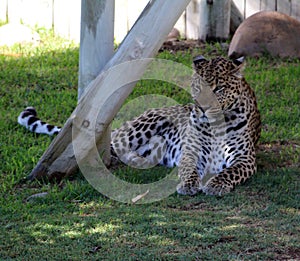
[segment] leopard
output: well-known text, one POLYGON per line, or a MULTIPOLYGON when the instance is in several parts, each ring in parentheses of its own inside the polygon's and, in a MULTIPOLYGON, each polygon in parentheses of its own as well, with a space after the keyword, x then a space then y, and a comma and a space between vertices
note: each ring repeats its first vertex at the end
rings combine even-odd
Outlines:
MULTIPOLYGON (((261 119, 254 90, 250 86, 243 75, 245 64, 244 57, 232 60, 220 56, 210 59, 198 55, 193 60, 193 73, 191 77, 191 95, 194 102, 183 105, 178 104, 173 106, 149 109, 140 115, 126 122, 111 133, 111 155, 126 164, 138 168, 148 168, 159 165, 171 168, 177 167, 179 182, 176 188, 178 194, 194 196, 198 193, 209 195, 222 196, 232 191, 238 185, 243 183, 256 173, 256 146, 260 137, 261 127, 261 119)), ((51 135, 58 134, 61 128, 42 121, 38 118, 34 107, 28 107, 18 116, 18 122, 31 131, 51 135)))

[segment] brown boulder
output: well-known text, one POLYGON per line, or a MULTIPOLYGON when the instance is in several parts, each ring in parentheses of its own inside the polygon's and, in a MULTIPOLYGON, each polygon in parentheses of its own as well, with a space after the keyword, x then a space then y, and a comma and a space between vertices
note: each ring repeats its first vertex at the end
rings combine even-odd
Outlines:
POLYGON ((253 15, 248 18, 239 26, 234 35, 229 47, 228 57, 235 58, 242 56, 259 56, 265 53, 267 53, 273 56, 288 57, 295 57, 300 58, 300 22, 297 20, 285 14, 272 11, 263 11, 253 15))

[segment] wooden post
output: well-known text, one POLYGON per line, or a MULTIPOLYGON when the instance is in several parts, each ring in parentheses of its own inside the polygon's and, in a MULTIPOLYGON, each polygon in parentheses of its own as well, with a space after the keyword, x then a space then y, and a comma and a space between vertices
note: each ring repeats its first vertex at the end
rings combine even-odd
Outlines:
POLYGON ((232 34, 233 35, 239 26, 243 21, 244 20, 243 15, 240 11, 236 5, 234 1, 232 1, 231 3, 231 7, 230 24, 230 34, 232 34))
POLYGON ((81 19, 80 44, 79 67, 78 94, 78 98, 80 98, 88 84, 95 79, 113 55, 114 45, 114 1, 110 0, 82 0, 81 5, 81 19))
MULTIPOLYGON (((81 0, 81 17, 80 44, 79 67, 78 94, 78 98, 79 100, 86 88, 98 75, 113 55, 114 49, 114 7, 115 1, 109 0, 81 0)), ((103 139, 100 140, 98 146, 103 148, 103 160, 107 166, 110 162, 110 127, 107 131, 104 135, 103 139)))
POLYGON ((212 40, 224 40, 228 39, 230 30, 230 20, 231 0, 192 0, 190 4, 187 9, 187 38, 201 40, 201 41, 212 40))
POLYGON ((54 3, 53 14, 53 26, 55 34, 66 38, 71 39, 77 42, 79 42, 80 36, 79 30, 80 26, 80 11, 81 4, 80 0, 56 0, 52 3, 54 3), (71 6, 72 8, 69 7, 71 6))
POLYGON ((114 32, 115 43, 120 44, 128 32, 128 0, 114 0, 115 2, 115 13, 114 30, 115 34, 114 32))
POLYGON ((7 15, 7 6, 8 2, 6 1, 0 1, 0 21, 4 22, 8 22, 7 17, 8 13, 7 15))
POLYGON ((94 112, 98 112, 100 102, 102 102, 103 93, 109 93, 113 85, 117 81, 125 83, 129 75, 134 79, 141 78, 146 68, 146 64, 132 68, 129 65, 119 73, 117 77, 113 78, 109 72, 105 74, 105 71, 121 63, 154 56, 161 46, 164 40, 186 7, 190 0, 184 0, 178 1, 174 6, 174 0, 156 0, 149 2, 137 21, 126 37, 113 57, 104 68, 104 73, 100 73, 96 79, 89 85, 80 100, 77 107, 68 120, 60 133, 51 144, 29 176, 28 179, 41 178, 46 178, 51 179, 56 178, 60 179, 67 175, 73 174, 77 164, 74 154, 72 144, 82 144, 79 153, 83 160, 93 150, 91 142, 96 139, 97 142, 102 139, 103 135, 113 118, 120 108, 122 104, 134 87, 134 83, 128 84, 114 93, 113 99, 110 99, 107 105, 99 115, 94 112), (86 139, 77 141, 77 136, 72 137, 72 128, 76 130, 82 130, 86 139), (94 121, 97 116, 97 131, 90 127, 90 123, 94 121), (168 18, 166 20, 166 14, 168 14, 168 18))

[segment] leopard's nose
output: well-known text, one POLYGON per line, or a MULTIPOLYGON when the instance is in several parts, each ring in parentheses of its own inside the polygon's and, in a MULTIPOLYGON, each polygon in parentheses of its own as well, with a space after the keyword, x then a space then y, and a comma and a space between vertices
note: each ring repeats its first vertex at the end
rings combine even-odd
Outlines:
POLYGON ((205 114, 205 112, 209 110, 211 107, 211 106, 206 105, 208 106, 202 106, 204 105, 200 106, 201 111, 205 114))

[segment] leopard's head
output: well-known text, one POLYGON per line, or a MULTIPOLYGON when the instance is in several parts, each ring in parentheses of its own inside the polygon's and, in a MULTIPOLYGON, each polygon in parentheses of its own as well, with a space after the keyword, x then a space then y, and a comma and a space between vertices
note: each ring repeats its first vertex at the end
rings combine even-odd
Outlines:
POLYGON ((242 92, 241 87, 243 76, 242 77, 243 57, 233 61, 220 57, 214 59, 208 60, 201 56, 196 56, 193 61, 194 67, 194 73, 192 79, 191 89, 193 98, 195 102, 203 111, 203 113, 210 114, 212 118, 216 115, 230 109, 242 92))

